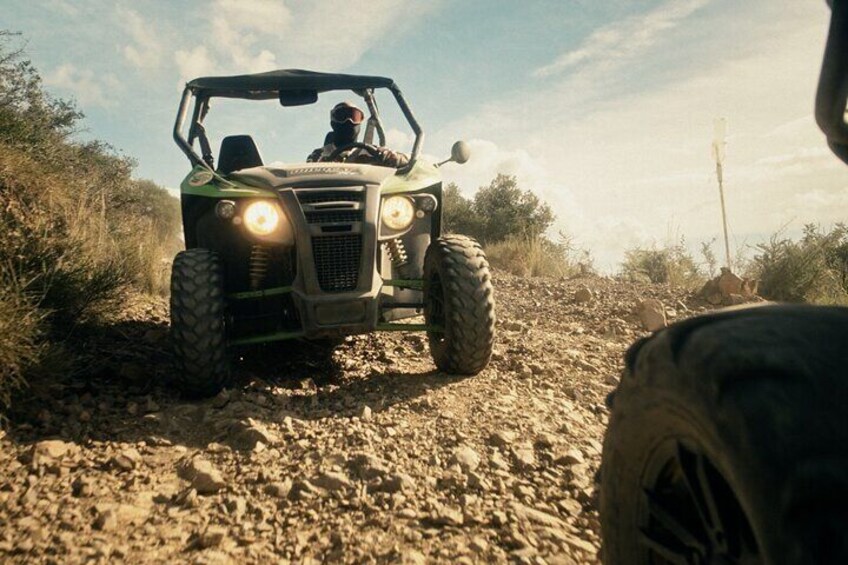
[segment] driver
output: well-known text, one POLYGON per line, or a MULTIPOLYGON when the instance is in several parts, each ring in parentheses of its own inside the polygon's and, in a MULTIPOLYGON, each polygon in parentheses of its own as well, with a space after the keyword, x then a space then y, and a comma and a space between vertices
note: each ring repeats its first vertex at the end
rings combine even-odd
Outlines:
POLYGON ((356 106, 348 102, 340 102, 330 112, 330 122, 332 130, 325 139, 325 145, 314 150, 307 158, 307 162, 325 162, 330 161, 363 163, 398 168, 406 165, 409 161, 408 156, 402 153, 393 151, 384 147, 371 146, 373 153, 359 146, 344 148, 357 142, 360 126, 364 119, 364 112, 356 106), (332 154, 339 149, 343 149, 336 156, 332 154))

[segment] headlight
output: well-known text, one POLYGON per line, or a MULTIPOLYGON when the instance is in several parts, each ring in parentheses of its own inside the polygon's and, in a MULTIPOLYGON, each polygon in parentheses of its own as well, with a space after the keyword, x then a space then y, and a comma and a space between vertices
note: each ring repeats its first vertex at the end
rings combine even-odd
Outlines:
POLYGON ((415 211, 413 203, 410 198, 403 196, 392 196, 384 200, 382 208, 382 220, 385 226, 393 230, 403 230, 409 227, 413 221, 415 216, 415 211))
POLYGON ((273 232, 279 224, 280 218, 280 214, 276 207, 272 203, 263 201, 257 201, 248 205, 243 214, 244 219, 244 223, 248 230, 257 235, 264 236, 273 232))

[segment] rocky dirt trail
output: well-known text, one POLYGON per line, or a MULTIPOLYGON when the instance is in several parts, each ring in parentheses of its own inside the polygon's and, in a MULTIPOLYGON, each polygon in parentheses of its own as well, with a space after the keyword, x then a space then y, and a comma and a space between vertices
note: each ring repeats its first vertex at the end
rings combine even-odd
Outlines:
POLYGON ((680 292, 601 279, 554 282, 498 275, 495 280, 499 333, 493 363, 472 379, 449 376, 433 370, 424 336, 398 333, 352 337, 333 351, 312 344, 292 343, 245 351, 237 369, 237 386, 207 401, 182 401, 168 385, 167 306, 164 301, 138 300, 127 305, 124 316, 104 332, 86 337, 93 362, 60 381, 37 387, 17 410, 0 438, 0 560, 8 562, 133 562, 262 563, 271 562, 474 563, 479 562, 596 563, 600 545, 595 484, 607 414, 605 398, 617 383, 624 349, 653 322, 648 300, 641 320, 634 307, 649 298, 660 300, 670 321, 701 310, 680 292))

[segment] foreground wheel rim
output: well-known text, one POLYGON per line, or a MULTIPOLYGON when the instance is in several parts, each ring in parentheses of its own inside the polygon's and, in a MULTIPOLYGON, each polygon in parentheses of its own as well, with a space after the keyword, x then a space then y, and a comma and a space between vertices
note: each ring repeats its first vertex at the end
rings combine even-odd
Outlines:
POLYGON ((706 456, 676 441, 668 449, 658 450, 647 467, 651 471, 643 488, 645 499, 640 541, 645 553, 643 562, 655 564, 692 565, 757 564, 762 562, 750 524, 734 492, 721 474, 706 456))

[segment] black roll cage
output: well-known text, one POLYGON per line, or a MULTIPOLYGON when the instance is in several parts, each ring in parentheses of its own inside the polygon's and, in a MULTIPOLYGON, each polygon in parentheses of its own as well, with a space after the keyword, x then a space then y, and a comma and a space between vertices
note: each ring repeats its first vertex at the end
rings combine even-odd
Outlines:
MULTIPOLYGON (((301 80, 291 88, 281 84, 259 90, 250 88, 221 90, 204 88, 193 83, 205 80, 214 80, 216 76, 211 79, 196 79, 187 84, 182 95, 173 131, 173 138, 193 166, 202 166, 214 172, 214 159, 204 127, 203 122, 209 110, 209 102, 212 97, 219 97, 258 100, 277 98, 281 89, 305 90, 301 80), (192 99, 195 101, 187 138, 182 133, 184 129, 192 99), (199 141, 201 153, 199 156, 194 148, 194 141, 199 141)), ((316 85, 315 91, 320 92, 343 90, 350 90, 364 99, 369 112, 364 140, 369 144, 373 139, 373 133, 377 134, 380 145, 385 145, 385 134, 374 95, 374 87, 358 88, 334 87, 328 88, 324 85, 316 85)), ((398 87, 390 80, 389 84, 376 86, 376 88, 387 88, 393 95, 415 135, 415 139, 410 157, 409 164, 401 169, 401 172, 411 169, 420 153, 424 133, 398 87)), ((224 80, 237 77, 220 77, 224 80)))

